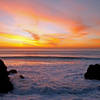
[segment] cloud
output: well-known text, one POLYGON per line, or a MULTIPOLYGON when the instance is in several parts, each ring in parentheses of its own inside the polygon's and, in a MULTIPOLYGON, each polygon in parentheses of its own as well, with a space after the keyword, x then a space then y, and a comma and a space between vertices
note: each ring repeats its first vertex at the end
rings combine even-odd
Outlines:
MULTIPOLYGON (((93 43, 94 48, 100 40, 89 40, 90 36, 93 38, 92 34, 99 36, 100 36, 100 33, 99 28, 97 29, 98 25, 97 27, 94 23, 96 21, 89 20, 90 17, 94 17, 96 15, 92 16, 86 16, 90 14, 89 10, 85 11, 83 5, 82 8, 83 12, 79 11, 81 7, 79 3, 73 1, 65 0, 63 1, 63 5, 59 0, 59 3, 57 2, 46 0, 48 1, 42 0, 5 0, 1 0, 0 3, 0 9, 8 14, 13 18, 13 21, 14 25, 19 24, 23 25, 23 27, 25 23, 28 26, 34 25, 29 22, 35 23, 33 22, 37 22, 37 26, 41 24, 38 24, 42 22, 52 23, 56 25, 57 26, 63 27, 64 30, 66 30, 66 34, 59 33, 53 34, 53 33, 46 35, 44 34, 46 33, 39 34, 34 31, 30 31, 33 27, 29 28, 30 30, 26 30, 29 29, 27 28, 19 32, 20 35, 22 31, 24 31, 28 33, 32 36, 32 40, 36 41, 36 45, 42 47, 49 47, 47 46, 54 47, 79 47, 83 47, 91 45, 91 48, 93 43), (68 5, 69 3, 71 5, 68 5), (72 7, 73 6, 74 4, 74 7, 72 7), (73 9, 68 9, 71 8, 73 9), (30 20, 25 20, 28 19, 30 20), (55 6, 54 4, 55 2, 55 6), (59 4, 59 8, 58 6, 59 4), (44 1, 46 2, 43 2, 44 1), (67 3, 68 1, 68 4, 67 3), (89 13, 86 13, 87 12, 89 13)), ((6 28, 7 30, 7 31, 12 32, 12 31, 9 30, 10 29, 12 30, 12 28, 4 27, 8 25, 5 25, 1 24, 0 26, 1 26, 0 30, 3 30, 4 33, 6 28)), ((95 19, 99 26, 100 21, 98 21, 99 19, 97 20, 95 19)), ((16 32, 13 29, 13 34, 16 32)), ((11 25, 10 27, 12 27, 11 25)), ((14 27, 16 27, 15 25, 14 27)))
MULTIPOLYGON (((82 34, 82 36, 84 32, 82 31, 85 31, 88 27, 88 26, 82 23, 83 22, 78 20, 79 18, 78 19, 72 18, 69 16, 68 16, 67 12, 63 12, 51 6, 46 4, 47 3, 43 3, 39 0, 35 0, 33 1, 31 0, 27 2, 27 0, 22 1, 24 0, 19 1, 21 0, 17 0, 10 2, 7 0, 3 0, 5 1, 0 1, 1 2, 1 6, 0 4, 1 9, 5 10, 11 14, 11 15, 15 17, 18 16, 16 17, 21 16, 26 17, 26 16, 32 19, 34 19, 40 21, 46 21, 51 23, 51 22, 61 27, 65 28, 65 30, 70 32, 71 33, 82 34)), ((86 35, 85 33, 84 35, 86 35)))
POLYGON ((30 35, 31 33, 32 38, 37 41, 40 40, 39 34, 38 36, 37 34, 25 29, 24 30, 24 31, 29 33, 30 35))

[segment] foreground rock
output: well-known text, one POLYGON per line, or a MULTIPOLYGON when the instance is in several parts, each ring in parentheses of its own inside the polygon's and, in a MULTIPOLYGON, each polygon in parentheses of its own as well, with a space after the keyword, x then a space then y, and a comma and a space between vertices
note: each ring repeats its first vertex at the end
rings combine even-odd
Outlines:
POLYGON ((13 86, 12 83, 11 83, 9 78, 8 75, 7 67, 6 66, 2 60, 0 60, 0 93, 7 93, 12 90, 13 90, 13 86))
POLYGON ((87 71, 84 75, 85 79, 91 79, 100 80, 100 65, 98 64, 94 64, 96 65, 90 65, 88 69, 87 70, 87 71))

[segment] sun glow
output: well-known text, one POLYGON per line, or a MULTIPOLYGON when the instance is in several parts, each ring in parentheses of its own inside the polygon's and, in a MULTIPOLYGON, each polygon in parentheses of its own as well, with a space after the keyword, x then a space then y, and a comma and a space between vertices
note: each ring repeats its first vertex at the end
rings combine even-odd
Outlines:
MULTIPOLYGON (((0 34, 0 38, 3 42, 2 41, 3 45, 6 45, 6 41, 8 45, 9 43, 8 48, 9 46, 18 47, 25 47, 30 46, 28 47, 34 46, 38 46, 38 44, 36 40, 26 37, 22 36, 15 35, 2 33, 0 34)), ((1 42, 1 41, 0 40, 0 42, 1 42)))

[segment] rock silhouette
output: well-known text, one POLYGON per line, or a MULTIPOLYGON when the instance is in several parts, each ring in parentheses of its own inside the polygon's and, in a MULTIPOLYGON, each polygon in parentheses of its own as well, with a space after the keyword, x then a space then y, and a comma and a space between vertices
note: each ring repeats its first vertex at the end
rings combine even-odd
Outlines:
POLYGON ((22 79, 24 79, 24 76, 22 75, 18 76, 22 79))
POLYGON ((9 76, 8 78, 8 73, 7 68, 3 61, 0 59, 0 93, 7 93, 12 90, 13 90, 13 86, 11 82, 10 81, 9 76))
POLYGON ((17 70, 13 69, 9 71, 8 70, 8 74, 16 74, 17 72, 17 70))
POLYGON ((85 79, 90 79, 93 80, 91 79, 100 80, 100 65, 98 64, 94 64, 96 65, 89 65, 89 66, 86 73, 84 75, 85 79))

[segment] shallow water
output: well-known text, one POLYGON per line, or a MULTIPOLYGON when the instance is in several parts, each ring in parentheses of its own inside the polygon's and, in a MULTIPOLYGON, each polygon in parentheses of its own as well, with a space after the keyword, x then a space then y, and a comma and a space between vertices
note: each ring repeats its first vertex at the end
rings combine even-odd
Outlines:
POLYGON ((1 51, 1 56, 2 58, 5 62, 8 67, 8 70, 12 69, 16 69, 18 70, 18 74, 14 75, 10 75, 11 80, 14 85, 15 89, 7 94, 0 94, 0 100, 100 100, 100 81, 92 80, 85 80, 84 77, 84 73, 85 73, 87 69, 89 64, 93 64, 100 63, 100 52, 98 49, 97 51, 95 50, 90 52, 89 50, 81 50, 79 53, 79 50, 73 50, 67 51, 69 50, 61 51, 47 51, 46 54, 43 50, 41 51, 28 51, 27 50, 23 52, 21 51, 16 51, 15 49, 15 51, 8 53, 6 52, 8 51, 1 51), (20 79, 19 75, 22 75, 26 78, 24 79, 20 79), (50 59, 49 56, 52 56, 50 59), (29 53, 29 52, 30 52, 30 56, 29 53), (17 56, 19 57, 14 57, 17 56), (33 57, 28 57, 31 56, 33 57), (75 57, 74 59, 72 58, 75 57), (79 57, 78 59, 76 58, 79 57), (48 55, 48 59, 47 57, 48 55))

